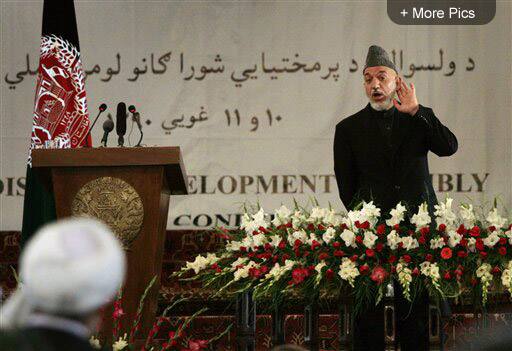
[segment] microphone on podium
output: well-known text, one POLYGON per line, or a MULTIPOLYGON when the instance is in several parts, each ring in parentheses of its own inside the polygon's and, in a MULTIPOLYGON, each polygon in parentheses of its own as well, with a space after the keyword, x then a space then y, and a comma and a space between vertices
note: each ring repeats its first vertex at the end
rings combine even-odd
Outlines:
POLYGON ((136 123, 140 133, 140 137, 138 143, 134 146, 138 147, 142 145, 141 144, 143 137, 142 125, 140 121, 140 116, 139 112, 137 112, 135 107, 134 105, 130 105, 128 108, 128 111, 132 113, 132 121, 136 123))
POLYGON ((89 136, 100 115, 107 109, 107 105, 104 103, 102 103, 99 107, 99 111, 93 123, 86 136, 86 141, 89 136))
POLYGON ((104 132, 103 137, 101 141, 102 146, 105 147, 107 146, 108 135, 114 128, 114 123, 112 119, 112 117, 109 112, 108 116, 107 114, 107 119, 103 124, 103 128, 104 132))
POLYGON ((126 105, 124 102, 120 102, 117 106, 116 123, 116 132, 118 136, 118 146, 122 147, 124 144, 124 136, 126 132, 126 120, 127 118, 126 105))

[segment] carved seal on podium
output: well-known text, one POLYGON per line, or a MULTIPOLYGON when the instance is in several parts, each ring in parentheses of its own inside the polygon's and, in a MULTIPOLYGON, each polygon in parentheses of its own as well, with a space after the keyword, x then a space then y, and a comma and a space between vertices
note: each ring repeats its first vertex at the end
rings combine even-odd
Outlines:
POLYGON ((124 180, 113 177, 102 177, 93 180, 82 186, 76 194, 72 202, 72 207, 71 211, 73 216, 91 216, 99 219, 106 223, 114 232, 122 243, 125 249, 129 249, 131 242, 136 239, 142 227, 144 215, 144 210, 142 200, 136 190, 124 180))

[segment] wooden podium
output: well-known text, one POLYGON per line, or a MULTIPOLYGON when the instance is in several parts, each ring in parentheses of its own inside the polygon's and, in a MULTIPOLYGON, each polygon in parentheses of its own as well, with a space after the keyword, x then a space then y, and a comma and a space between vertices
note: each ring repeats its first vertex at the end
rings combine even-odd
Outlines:
MULTIPOLYGON (((123 291, 122 306, 126 314, 122 321, 122 328, 128 331, 136 314, 139 300, 152 278, 156 275, 157 281, 147 297, 141 320, 141 332, 145 334, 154 322, 156 310, 169 205, 169 195, 187 195, 186 175, 179 147, 143 147, 138 148, 91 148, 69 149, 37 149, 32 151, 32 162, 33 168, 54 195, 56 204, 57 218, 73 216, 87 215, 99 218, 108 224, 122 241, 126 251, 128 262, 127 274, 123 291)), ((103 330, 106 336, 110 336, 112 324, 108 315, 103 330)))

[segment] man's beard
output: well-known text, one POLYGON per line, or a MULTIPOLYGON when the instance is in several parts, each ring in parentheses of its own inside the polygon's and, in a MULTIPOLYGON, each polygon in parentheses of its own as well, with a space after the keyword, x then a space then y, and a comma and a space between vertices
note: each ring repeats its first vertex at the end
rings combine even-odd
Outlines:
POLYGON ((381 102, 375 102, 370 99, 372 98, 369 98, 369 101, 372 108, 377 111, 384 111, 388 110, 393 107, 393 99, 395 95, 395 93, 392 94, 392 95, 385 100, 381 102))

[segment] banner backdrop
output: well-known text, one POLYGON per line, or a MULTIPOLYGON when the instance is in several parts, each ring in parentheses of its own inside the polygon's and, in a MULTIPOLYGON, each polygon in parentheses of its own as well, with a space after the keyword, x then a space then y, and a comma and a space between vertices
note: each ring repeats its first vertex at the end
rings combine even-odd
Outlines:
MULTIPOLYGON (((385 1, 291 2, 213 2, 75 1, 83 64, 87 72, 86 87, 91 120, 100 104, 106 102, 114 119, 117 102, 135 105, 140 113, 144 131, 144 145, 181 146, 192 195, 172 197, 168 229, 200 228, 213 225, 236 225, 244 202, 259 203, 268 211, 282 203, 292 206, 294 199, 303 204, 315 197, 320 204, 342 209, 333 172, 332 147, 335 123, 363 108, 368 103, 363 88, 362 70, 368 47, 373 44, 381 45, 391 54, 406 80, 415 84, 419 103, 432 108, 441 121, 451 129, 459 139, 459 150, 454 156, 442 159, 431 153, 429 158, 434 187, 440 200, 449 194, 458 201, 491 202, 496 196, 501 206, 512 206, 511 7, 510 2, 498 2, 496 17, 489 24, 481 26, 398 26, 387 17, 385 1)), ((21 225, 27 151, 29 146, 43 2, 1 2, 1 153, 0 184, 1 230, 19 230, 21 225)), ((102 134, 103 115, 92 133, 94 145, 98 147, 102 134)), ((128 126, 130 145, 136 144, 139 136, 136 126, 132 129, 128 126)), ((108 143, 117 146, 117 136, 113 132, 108 143)))

